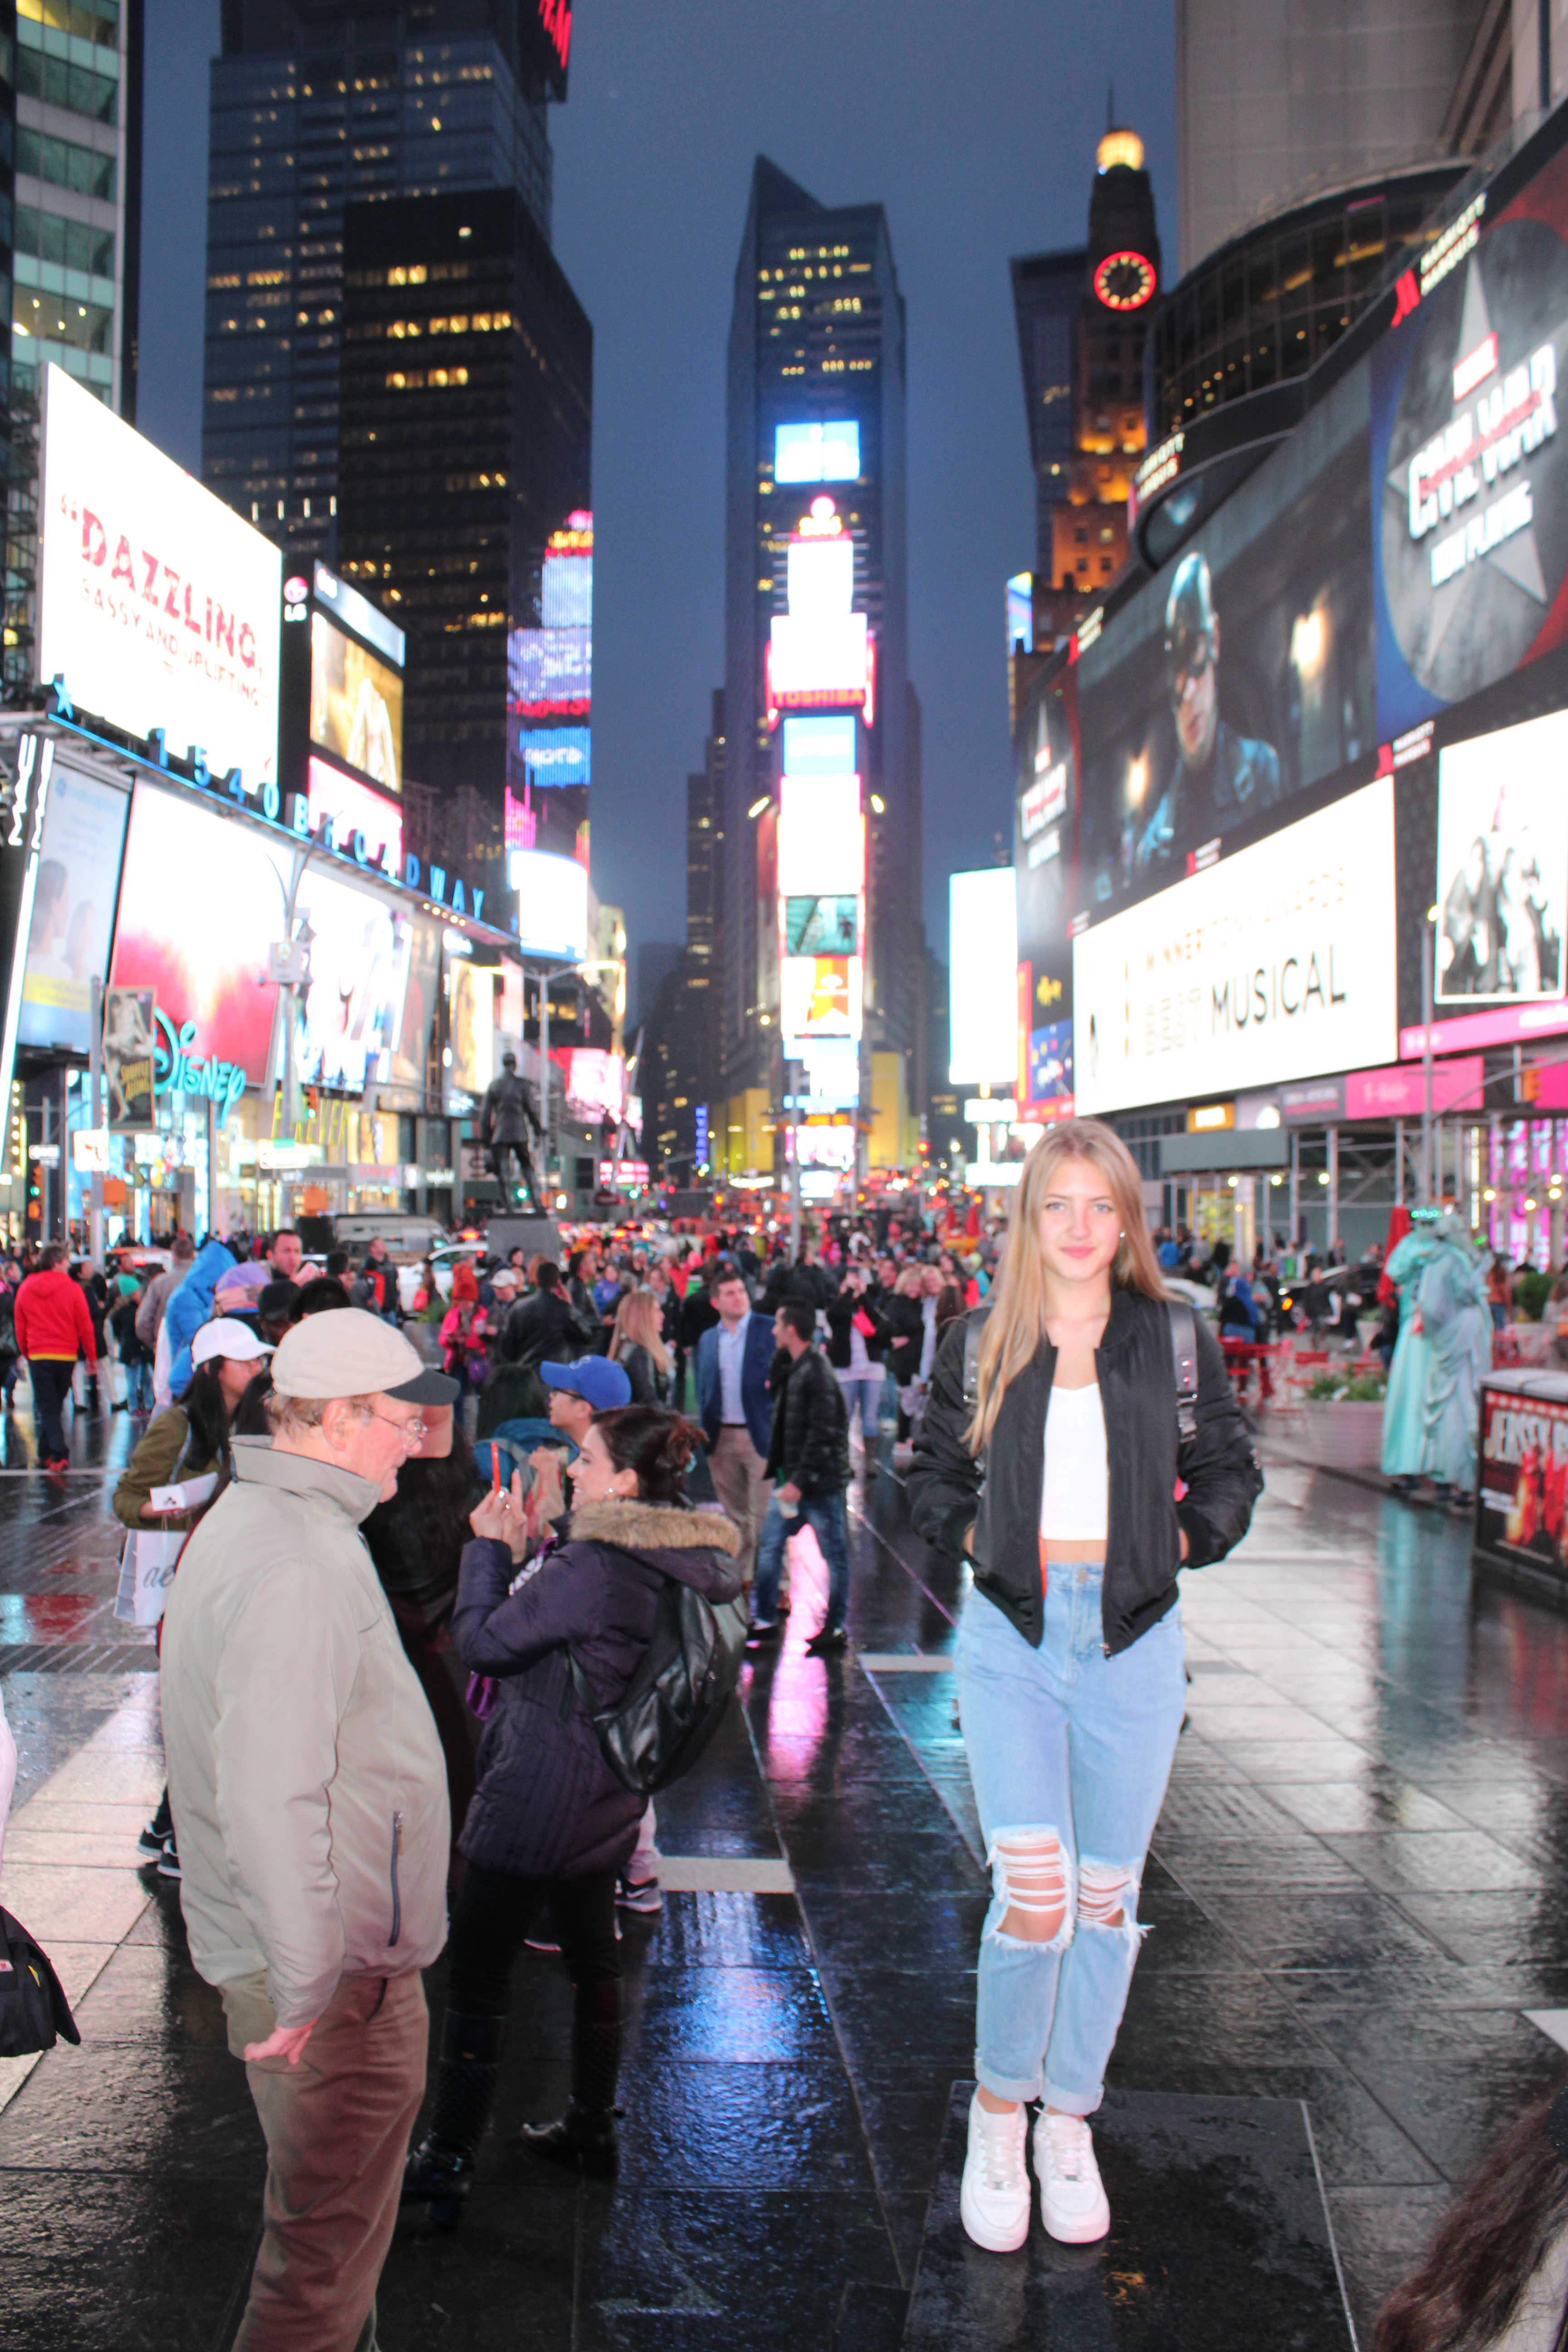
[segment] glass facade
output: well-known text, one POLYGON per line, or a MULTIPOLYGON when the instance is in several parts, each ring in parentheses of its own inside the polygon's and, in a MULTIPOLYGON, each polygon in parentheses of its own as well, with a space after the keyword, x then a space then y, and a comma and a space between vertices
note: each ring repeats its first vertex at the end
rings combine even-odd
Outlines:
POLYGON ((212 65, 203 481, 296 556, 338 560, 339 367, 343 304, 343 209, 350 201, 495 188, 513 190, 542 239, 549 244, 552 165, 543 96, 497 37, 490 9, 462 0, 442 10, 443 39, 429 38, 430 9, 277 6, 247 0, 225 12, 225 53, 212 65))

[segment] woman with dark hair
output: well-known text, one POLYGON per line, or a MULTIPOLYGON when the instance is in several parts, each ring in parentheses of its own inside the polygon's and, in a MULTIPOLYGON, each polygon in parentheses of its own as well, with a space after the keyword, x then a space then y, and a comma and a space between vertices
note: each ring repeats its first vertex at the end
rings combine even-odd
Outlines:
POLYGON ((426 1433, 404 1462, 392 1501, 379 1503, 360 1527, 408 1656, 430 1706, 446 1759, 452 1833, 453 1884, 457 1878, 458 1843, 475 1786, 475 1726, 454 1671, 458 1663, 450 1629, 469 1516, 482 1491, 470 1444, 453 1411, 458 1384, 452 1380, 448 1402, 421 1407, 426 1433))
POLYGON ((634 1404, 595 1416, 574 1468, 572 1516, 536 1550, 534 1535, 559 1514, 558 1472, 543 1465, 524 1504, 521 1480, 487 1496, 470 1517, 475 1538, 464 1550, 454 1629, 464 1661, 492 1682, 478 1782, 460 1843, 468 1866, 455 1908, 448 1948, 447 2004, 431 2126, 408 2160, 403 2198, 448 2225, 460 2217, 499 2074, 512 1962, 548 1905, 574 1987, 571 2103, 561 2120, 522 2132, 534 2154, 604 2175, 616 2163, 614 2105, 620 2057, 622 1969, 616 1926, 616 1879, 634 1852, 646 1801, 610 1772, 572 1674, 580 1668, 601 1711, 616 1706, 644 1658, 665 1581, 674 1580, 721 1603, 737 1596, 739 1535, 727 1518, 685 1506, 683 1482, 701 1433, 669 1410, 634 1404))
POLYGON ((1538 2102, 1521 2117, 1479 2168, 1439 2224, 1419 2266, 1389 2297, 1378 2315, 1371 2352, 1568 2352, 1568 2088, 1538 2102))
MULTIPOLYGON (((119 1480, 111 1502, 116 1516, 130 1530, 188 1533, 232 1474, 231 1435, 237 1412, 260 1362, 273 1352, 249 1327, 232 1318, 216 1318, 199 1328, 192 1343, 193 1374, 182 1398, 149 1423, 119 1480)), ((166 1788, 155 1812, 137 1841, 140 1863, 155 1864, 161 1875, 181 1876, 166 1788)))

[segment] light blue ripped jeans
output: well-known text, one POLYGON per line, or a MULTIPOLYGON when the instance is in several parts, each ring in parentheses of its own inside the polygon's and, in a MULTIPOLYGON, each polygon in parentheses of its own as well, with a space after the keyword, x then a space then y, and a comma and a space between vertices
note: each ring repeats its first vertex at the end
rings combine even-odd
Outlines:
POLYGON ((1102 1563, 1053 1567, 1047 1579, 1044 1638, 1037 1651, 978 1591, 967 1597, 955 1653, 962 1727, 994 1884, 978 1962, 975 2075, 1000 2099, 1045 2102, 1068 2114, 1089 2116, 1098 2109, 1142 1935, 1135 1910, 1147 1847, 1161 1808, 1185 1706, 1184 1644, 1178 1605, 1126 1651, 1106 1657, 1101 1623, 1102 1563), (1063 1918, 1048 1943, 1000 1933, 1010 1906, 1063 1918))

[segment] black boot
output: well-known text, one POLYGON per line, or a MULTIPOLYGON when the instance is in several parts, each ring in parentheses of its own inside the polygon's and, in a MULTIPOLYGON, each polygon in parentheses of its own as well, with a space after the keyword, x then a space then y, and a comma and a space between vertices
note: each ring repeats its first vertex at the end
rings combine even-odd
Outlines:
POLYGON ((522 2127, 521 2142, 531 2152, 556 2162, 575 2166, 594 2177, 608 2177, 618 2162, 614 2105, 622 2042, 622 1985, 615 1979, 574 1985, 572 2095, 565 2115, 552 2123, 522 2127))
POLYGON ((476 2155, 488 2118, 499 2074, 505 2020, 499 2017, 471 2017, 449 2011, 445 2015, 434 2110, 426 2135, 406 2159, 402 2195, 403 2205, 427 2204, 432 2223, 451 2228, 459 2221, 473 2174, 476 2155))

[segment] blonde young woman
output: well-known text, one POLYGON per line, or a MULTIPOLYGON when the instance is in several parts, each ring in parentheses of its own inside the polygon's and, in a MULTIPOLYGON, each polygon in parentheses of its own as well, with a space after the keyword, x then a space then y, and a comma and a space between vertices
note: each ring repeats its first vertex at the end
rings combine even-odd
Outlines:
POLYGON ((657 1295, 648 1287, 640 1287, 625 1295, 617 1306, 608 1353, 610 1360, 621 1362, 631 1382, 634 1403, 664 1404, 669 1401, 671 1360, 660 1333, 661 1309, 657 1295))
POLYGON ((1180 1439, 1171 1320, 1131 1156, 1110 1129, 1085 1119, 1053 1127, 1029 1154, 999 1276, 985 1306, 952 1325, 941 1342, 909 1486, 914 1527, 932 1545, 974 1563, 955 1657, 966 1749, 994 1885, 977 1966, 976 2079, 960 2209, 970 2238, 995 2252, 1021 2247, 1029 2230, 1026 2105, 1042 2101, 1033 2143, 1045 2229, 1065 2243, 1103 2238, 1110 2223, 1087 2119, 1098 2108, 1137 1952, 1139 1885, 1184 1714, 1185 1677, 1176 1571, 1222 1558, 1245 1533, 1261 1482, 1215 1340, 1196 1318, 1196 1434, 1180 1439))

